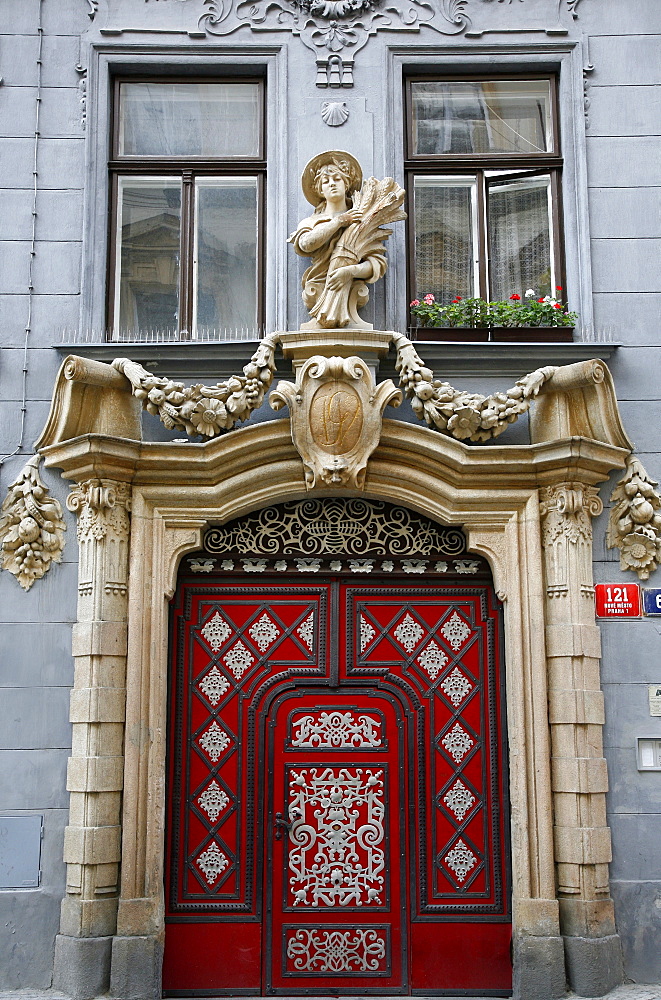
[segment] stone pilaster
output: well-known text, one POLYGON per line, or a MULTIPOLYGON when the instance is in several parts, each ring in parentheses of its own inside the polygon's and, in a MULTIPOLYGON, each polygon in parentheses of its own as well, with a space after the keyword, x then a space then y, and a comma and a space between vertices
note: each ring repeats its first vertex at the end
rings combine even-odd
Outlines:
POLYGON ((107 479, 89 479, 74 486, 66 505, 77 513, 79 546, 78 619, 74 627, 72 648, 75 664, 70 716, 73 727, 72 755, 68 764, 67 787, 70 793, 69 824, 65 832, 64 859, 67 864, 67 893, 62 903, 60 931, 56 942, 55 983, 61 990, 77 998, 94 997, 108 990, 112 935, 116 932, 120 853, 126 670, 130 485, 107 479))
POLYGON ((594 619, 594 590, 592 574, 592 518, 604 509, 594 487, 577 482, 567 482, 544 489, 541 494, 542 538, 544 550, 546 600, 546 633, 557 893, 560 907, 560 926, 564 938, 568 979, 573 989, 581 995, 600 995, 622 980, 621 958, 608 879, 608 864, 611 859, 610 832, 606 820, 607 771, 603 752, 602 729, 604 721, 603 696, 600 687, 600 633, 594 619))

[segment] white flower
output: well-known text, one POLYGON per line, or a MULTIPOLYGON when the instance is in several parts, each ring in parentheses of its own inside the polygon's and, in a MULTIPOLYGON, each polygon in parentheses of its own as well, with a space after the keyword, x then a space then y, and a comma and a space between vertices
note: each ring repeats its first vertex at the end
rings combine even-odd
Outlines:
POLYGON ((531 288, 525 291, 525 298, 536 297, 536 293, 534 289, 531 288))

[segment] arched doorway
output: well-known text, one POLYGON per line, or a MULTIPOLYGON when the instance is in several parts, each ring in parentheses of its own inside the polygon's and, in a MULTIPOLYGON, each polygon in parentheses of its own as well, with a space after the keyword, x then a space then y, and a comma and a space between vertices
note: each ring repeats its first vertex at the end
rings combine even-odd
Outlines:
POLYGON ((171 615, 164 990, 171 995, 265 994, 508 993, 511 984, 509 875, 501 613, 485 560, 466 555, 463 533, 386 502, 336 498, 296 501, 268 508, 206 532, 204 551, 187 556, 181 568, 171 615))

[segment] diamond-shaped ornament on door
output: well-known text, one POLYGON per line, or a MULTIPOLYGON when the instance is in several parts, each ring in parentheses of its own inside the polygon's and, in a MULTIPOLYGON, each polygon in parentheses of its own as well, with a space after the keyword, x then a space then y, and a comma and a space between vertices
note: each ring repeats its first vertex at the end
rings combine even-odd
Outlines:
POLYGON ((229 682, 215 664, 211 668, 198 683, 197 686, 202 692, 213 707, 217 705, 230 686, 229 682))
POLYGON ((261 653, 265 652, 281 634, 281 631, 266 612, 251 625, 248 631, 253 641, 259 649, 261 653))
POLYGON ((425 631, 417 621, 407 612, 393 631, 393 635, 404 648, 409 655, 414 649, 418 645, 425 634, 425 631))
POLYGON ((232 630, 220 613, 216 612, 200 631, 202 635, 215 654, 232 634, 232 630))
POLYGON ((439 686, 456 709, 473 688, 473 685, 456 666, 444 679, 439 686))
POLYGON ((250 667, 253 663, 255 658, 244 644, 240 640, 222 657, 225 663, 238 681, 243 675, 250 667))
POLYGON ((471 633, 471 629, 455 610, 451 617, 445 622, 440 631, 453 650, 457 652, 461 647, 471 633))

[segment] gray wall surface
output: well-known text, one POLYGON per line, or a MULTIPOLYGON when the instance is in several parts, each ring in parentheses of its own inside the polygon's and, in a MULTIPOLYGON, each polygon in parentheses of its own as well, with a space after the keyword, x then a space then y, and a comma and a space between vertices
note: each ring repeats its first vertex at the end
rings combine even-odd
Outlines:
MULTIPOLYGON (((519 0, 514 4, 467 0, 465 8, 473 23, 473 37, 443 21, 442 27, 376 33, 355 56, 353 88, 337 90, 315 88, 315 55, 289 31, 255 33, 247 25, 225 37, 208 33, 198 19, 210 8, 201 0, 0 0, 0 451, 10 456, 1 467, 0 496, 19 473, 46 419, 54 378, 63 355, 52 347, 89 329, 98 342, 103 336, 105 313, 109 69, 120 64, 141 65, 146 73, 171 68, 265 66, 268 73, 267 327, 296 327, 305 317, 298 290, 304 263, 285 246, 286 236, 306 212, 299 185, 300 169, 312 155, 326 148, 345 148, 357 156, 367 174, 403 176, 401 66, 440 71, 560 68, 567 279, 570 306, 582 314, 580 337, 622 344, 610 360, 624 423, 649 474, 661 480, 659 445, 661 166, 658 137, 661 120, 661 9, 655 0, 519 0), (345 100, 351 116, 341 128, 326 127, 319 112, 325 100, 345 100), (22 431, 24 355, 27 359, 25 426, 22 431)), ((42 883, 36 890, 0 891, 0 987, 47 987, 51 979, 53 945, 66 878, 61 849, 68 804, 65 777, 69 747, 68 694, 72 681, 70 626, 75 618, 77 558, 74 518, 69 514, 64 560, 26 594, 8 573, 0 573, 0 688, 0 815, 43 814, 42 883)), ((661 718, 650 718, 646 685, 661 682, 660 619, 603 623, 603 683, 606 699, 605 743, 610 775, 609 818, 613 836, 612 888, 628 977, 641 983, 661 980, 661 852, 661 774, 636 771, 635 737, 661 735, 661 718)), ((365 314, 375 325, 404 330, 407 322, 404 226, 390 240, 391 267, 365 314)), ((616 554, 605 548, 606 510, 595 526, 595 579, 622 582, 616 554)), ((490 390, 510 383, 485 377, 456 379, 457 384, 490 390)), ((43 477, 63 505, 68 485, 49 470, 43 477)), ((525 422, 500 442, 525 440, 525 422)), ((155 421, 145 421, 147 435, 167 436, 155 421)), ((601 491, 606 504, 617 475, 601 491)), ((647 585, 661 587, 661 571, 647 585)))

